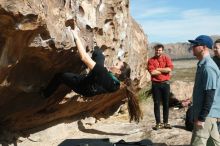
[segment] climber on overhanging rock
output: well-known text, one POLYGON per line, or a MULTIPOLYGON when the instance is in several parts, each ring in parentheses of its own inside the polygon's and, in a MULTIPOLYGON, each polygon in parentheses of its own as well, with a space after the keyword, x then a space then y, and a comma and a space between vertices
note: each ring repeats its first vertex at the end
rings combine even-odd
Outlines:
POLYGON ((84 47, 77 32, 76 27, 72 29, 68 25, 67 30, 73 44, 75 42, 77 48, 81 59, 89 69, 90 73, 81 75, 68 72, 61 73, 57 73, 52 79, 48 85, 42 92, 43 97, 47 98, 51 96, 56 90, 60 84, 64 84, 68 86, 77 93, 86 97, 89 97, 105 93, 109 93, 114 92, 120 89, 120 81, 122 81, 126 87, 126 96, 129 99, 132 110, 128 112, 133 112, 138 114, 133 114, 134 116, 130 118, 133 120, 138 121, 142 115, 138 102, 137 98, 133 92, 131 91, 131 87, 129 87, 131 83, 130 74, 131 70, 128 64, 119 60, 116 65, 107 69, 104 64, 105 58, 101 49, 95 45, 93 53, 91 58, 84 47))
POLYGON ((46 88, 44 90, 43 94, 46 98, 53 94, 53 93, 58 87, 61 83, 65 84, 75 91, 77 93, 87 97, 92 96, 99 94, 111 92, 113 92, 119 89, 120 87, 120 81, 123 81, 129 79, 130 75, 130 68, 128 64, 124 62, 118 61, 117 65, 113 67, 110 67, 109 70, 105 67, 104 68, 104 63, 105 57, 100 49, 96 46, 94 47, 94 51, 91 58, 89 55, 85 50, 79 37, 76 30, 72 30, 69 26, 66 31, 70 33, 70 34, 72 42, 73 44, 75 42, 80 55, 81 59, 90 70, 91 71, 87 74, 80 75, 72 73, 67 72, 63 73, 57 73, 46 88))

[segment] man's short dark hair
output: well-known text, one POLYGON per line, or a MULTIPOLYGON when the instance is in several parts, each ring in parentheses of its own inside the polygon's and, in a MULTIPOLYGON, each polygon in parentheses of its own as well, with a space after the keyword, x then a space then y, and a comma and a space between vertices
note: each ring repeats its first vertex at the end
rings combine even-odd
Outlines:
POLYGON ((217 39, 214 43, 214 44, 219 43, 220 43, 220 39, 217 39))
POLYGON ((156 50, 157 49, 162 48, 163 51, 164 49, 164 45, 160 44, 156 44, 153 48, 156 50))

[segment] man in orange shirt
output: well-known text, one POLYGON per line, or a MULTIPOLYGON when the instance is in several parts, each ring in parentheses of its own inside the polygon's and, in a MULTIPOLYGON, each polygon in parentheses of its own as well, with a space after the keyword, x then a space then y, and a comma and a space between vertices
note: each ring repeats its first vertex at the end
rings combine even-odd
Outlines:
POLYGON ((154 46, 155 52, 155 56, 149 59, 148 64, 148 70, 151 75, 152 87, 152 92, 154 104, 154 111, 156 122, 156 126, 152 128, 155 130, 157 130, 163 128, 170 129, 172 128, 170 124, 168 124, 169 108, 169 104, 170 86, 169 82, 170 78, 170 72, 171 72, 173 68, 173 64, 170 58, 166 55, 164 55, 163 50, 164 52, 164 47, 162 44, 158 44, 154 46), (160 99, 162 99, 163 107, 163 124, 161 123, 160 114, 160 99))

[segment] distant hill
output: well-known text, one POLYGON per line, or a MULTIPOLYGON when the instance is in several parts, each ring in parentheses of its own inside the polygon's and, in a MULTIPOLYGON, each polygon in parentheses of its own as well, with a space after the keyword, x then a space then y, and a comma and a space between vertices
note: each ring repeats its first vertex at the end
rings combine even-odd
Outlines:
MULTIPOLYGON (((188 43, 171 43, 167 44, 164 44, 165 49, 165 53, 169 55, 172 59, 189 59, 193 58, 192 52, 190 50, 190 44, 188 43)), ((153 46, 157 43, 151 43, 150 45, 149 43, 148 50, 148 56, 150 57, 154 55, 154 51, 153 46)))
MULTIPOLYGON (((165 53, 169 55, 172 59, 190 59, 194 58, 193 53, 192 55, 192 50, 190 48, 190 43, 186 42, 181 42, 183 43, 173 43, 163 44, 165 47, 165 53)), ((150 43, 148 46, 148 56, 150 57, 154 55, 154 51, 153 46, 158 43, 150 43)), ((216 39, 220 39, 220 35, 214 35, 212 36, 211 36, 214 42, 216 39)))
POLYGON ((214 41, 218 39, 220 39, 220 35, 213 35, 211 36, 213 40, 214 41))

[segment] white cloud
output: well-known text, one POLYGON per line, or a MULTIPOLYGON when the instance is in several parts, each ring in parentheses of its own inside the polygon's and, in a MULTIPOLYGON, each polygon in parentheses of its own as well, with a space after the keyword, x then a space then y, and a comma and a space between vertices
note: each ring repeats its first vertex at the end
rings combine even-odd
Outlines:
POLYGON ((154 8, 142 10, 142 12, 138 12, 140 13, 135 15, 137 15, 136 18, 136 19, 140 19, 148 17, 153 17, 166 14, 167 13, 169 13, 173 11, 171 8, 166 7, 160 8, 162 7, 157 7, 159 8, 154 8))
MULTIPOLYGON (((179 12, 178 18, 172 19, 166 18, 168 19, 159 20, 155 19, 153 20, 143 19, 139 19, 137 20, 142 26, 145 32, 148 36, 150 40, 154 41, 165 42, 174 42, 179 41, 183 42, 196 37, 197 36, 201 34, 205 34, 209 35, 220 34, 220 23, 217 21, 220 20, 220 14, 215 14, 211 13, 211 10, 207 9, 189 9, 191 10, 186 10, 182 12, 179 12), (152 40, 156 36, 162 40, 152 40)), ((167 9, 163 9, 164 10, 160 11, 157 10, 151 13, 152 15, 158 13, 159 13, 167 9)), ((178 12, 173 11, 172 13, 178 14, 178 12)), ((166 10, 170 10, 172 9, 168 9, 166 10)))
POLYGON ((207 8, 202 8, 204 9, 192 9, 186 10, 182 12, 182 16, 187 18, 190 17, 199 17, 203 15, 208 15, 213 12, 209 11, 211 10, 207 8))

